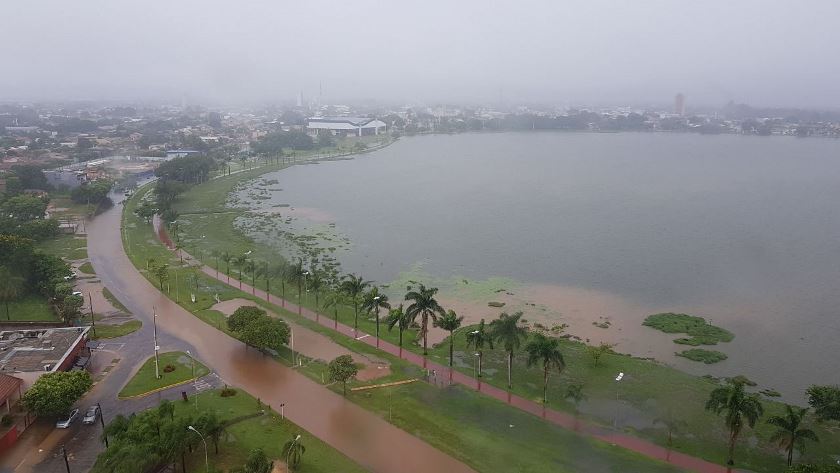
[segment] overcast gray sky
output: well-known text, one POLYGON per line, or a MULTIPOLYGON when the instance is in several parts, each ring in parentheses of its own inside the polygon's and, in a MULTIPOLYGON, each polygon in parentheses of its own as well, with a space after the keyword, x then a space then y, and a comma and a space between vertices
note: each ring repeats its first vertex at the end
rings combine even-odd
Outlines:
POLYGON ((373 99, 381 101, 450 101, 497 102, 501 96, 506 102, 535 101, 550 103, 669 103, 678 91, 686 94, 689 104, 721 105, 730 100, 765 106, 840 107, 840 0, 567 1, 345 1, 88 0, 2 1, 0 100, 133 99, 179 99, 184 93, 196 101, 292 101, 300 90, 311 98, 322 82, 325 99, 334 102, 373 99))

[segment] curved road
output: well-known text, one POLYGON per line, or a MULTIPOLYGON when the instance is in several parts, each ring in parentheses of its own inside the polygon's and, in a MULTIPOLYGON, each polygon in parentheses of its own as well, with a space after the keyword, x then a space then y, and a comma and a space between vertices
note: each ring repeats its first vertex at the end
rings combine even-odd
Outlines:
MULTIPOLYGON (((122 206, 117 205, 87 224, 89 257, 104 285, 138 318, 144 322, 143 331, 150 331, 152 324, 152 306, 156 307, 159 340, 180 339, 225 381, 274 406, 285 403, 285 414, 291 420, 371 471, 403 473, 426 472, 473 472, 469 467, 297 372, 278 363, 254 350, 246 350, 242 343, 208 325, 163 295, 137 271, 124 252, 120 232, 122 206)), ((152 356, 153 342, 148 337, 148 356, 152 356)))

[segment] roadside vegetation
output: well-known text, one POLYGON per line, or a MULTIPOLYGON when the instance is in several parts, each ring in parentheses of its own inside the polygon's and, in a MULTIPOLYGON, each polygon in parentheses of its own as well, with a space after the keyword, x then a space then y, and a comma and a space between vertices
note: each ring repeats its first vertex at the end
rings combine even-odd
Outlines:
POLYGON ((198 402, 164 401, 157 406, 129 417, 117 416, 107 425, 105 432, 109 439, 109 447, 99 456, 91 472, 97 473, 142 473, 171 465, 175 467, 173 471, 204 471, 205 453, 200 434, 206 439, 209 461, 215 471, 240 471, 247 465, 246 471, 271 471, 271 464, 293 458, 298 460, 298 472, 338 472, 357 473, 365 470, 342 454, 275 412, 243 391, 228 388, 224 390, 211 390, 198 394, 198 402), (296 447, 284 448, 291 438, 297 438, 296 447), (190 425, 197 431, 189 430, 190 425))
POLYGON ((95 328, 95 335, 91 333, 91 339, 108 339, 121 337, 133 333, 141 328, 142 324, 139 320, 130 320, 119 324, 98 324, 95 328))
POLYGON ((119 393, 119 398, 125 398, 139 396, 156 391, 162 388, 179 384, 199 378, 210 372, 200 361, 194 359, 186 353, 176 351, 158 354, 158 372, 161 378, 156 378, 156 365, 154 355, 145 361, 138 371, 127 383, 119 393))

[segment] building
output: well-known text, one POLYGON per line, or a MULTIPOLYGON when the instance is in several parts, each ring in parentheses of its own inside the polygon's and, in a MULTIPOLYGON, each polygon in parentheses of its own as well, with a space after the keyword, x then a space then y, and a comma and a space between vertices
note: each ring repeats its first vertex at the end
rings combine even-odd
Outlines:
POLYGON ((674 113, 680 116, 685 116, 685 97, 682 93, 678 93, 675 97, 674 113))
POLYGON ((180 149, 174 150, 166 150, 166 158, 171 159, 201 154, 201 152, 196 150, 180 149))
POLYGON ((314 117, 307 119, 307 130, 311 133, 317 135, 321 133, 329 133, 336 136, 358 136, 377 135, 381 132, 386 132, 386 124, 378 119, 372 118, 350 117, 314 117))
POLYGON ((55 328, 15 330, 9 331, 0 331, 0 374, 10 375, 22 380, 22 389, 24 393, 42 374, 59 371, 67 371, 72 369, 78 358, 85 355, 87 344, 89 327, 57 327, 55 328))

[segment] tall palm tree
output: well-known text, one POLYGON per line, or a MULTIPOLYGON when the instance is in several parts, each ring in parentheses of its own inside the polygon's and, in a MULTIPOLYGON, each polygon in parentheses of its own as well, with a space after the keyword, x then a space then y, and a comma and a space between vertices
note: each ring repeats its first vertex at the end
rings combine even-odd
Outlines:
POLYGON ((334 316, 334 328, 337 329, 338 315, 338 311, 340 306, 344 305, 346 301, 345 294, 341 291, 339 287, 334 287, 327 298, 325 302, 325 308, 333 308, 334 316))
POLYGON ((420 284, 418 290, 410 290, 405 296, 405 300, 413 302, 407 307, 406 312, 410 320, 414 322, 419 315, 421 318, 420 331, 419 335, 423 340, 423 355, 427 356, 427 337, 429 325, 429 319, 431 318, 433 322, 437 320, 438 315, 442 315, 446 312, 440 305, 434 297, 438 291, 438 288, 427 288, 422 284, 420 284))
POLYGON ((793 452, 795 448, 800 454, 804 454, 807 439, 815 442, 819 442, 819 438, 812 429, 800 428, 809 409, 807 408, 798 408, 785 404, 785 416, 772 416, 766 422, 779 428, 770 439, 771 442, 776 442, 787 451, 787 465, 790 467, 793 463, 793 452))
POLYGON ((242 287, 242 275, 243 269, 248 260, 247 256, 241 255, 233 259, 234 265, 238 268, 238 272, 239 288, 241 291, 242 287))
POLYGON ((212 250, 211 253, 211 257, 215 258, 216 263, 215 267, 216 271, 216 278, 218 278, 219 268, 220 264, 219 263, 220 255, 221 255, 219 251, 217 250, 212 250))
POLYGON ((478 370, 477 377, 482 377, 482 371, 483 349, 486 344, 491 349, 493 349, 493 339, 490 333, 486 328, 484 319, 481 320, 478 326, 475 330, 467 332, 466 337, 467 346, 476 349, 478 356, 478 370))
POLYGON ((583 385, 579 383, 568 385, 564 397, 566 400, 570 400, 574 405, 575 409, 575 429, 579 428, 578 427, 578 420, 580 412, 579 407, 580 403, 587 399, 587 397, 583 391, 583 385))
POLYGON ((319 299, 320 293, 324 288, 326 286, 327 282, 322 272, 317 269, 313 268, 309 277, 307 284, 308 288, 312 290, 314 294, 315 298, 315 307, 316 317, 319 309, 319 299))
POLYGON ((298 306, 301 307, 302 297, 302 293, 303 291, 302 286, 307 272, 303 265, 302 259, 299 258, 297 263, 290 266, 289 274, 291 281, 297 283, 298 289, 298 306))
POLYGON ((744 389, 744 382, 730 379, 727 384, 714 389, 705 405, 705 409, 718 414, 725 413, 725 423, 730 432, 729 442, 728 465, 734 465, 734 451, 737 439, 744 425, 744 420, 751 429, 763 412, 763 406, 756 394, 747 394, 744 389))
POLYGON ((244 269, 246 273, 250 273, 252 277, 252 295, 255 295, 255 285, 257 265, 255 261, 251 260, 247 260, 244 265, 244 269))
POLYGON ((438 318, 435 324, 438 327, 449 332, 449 366, 453 367, 454 338, 454 331, 458 329, 461 325, 464 317, 457 315, 453 310, 449 310, 442 316, 438 318))
POLYGON ((380 293, 378 286, 373 286, 369 291, 364 294, 362 302, 362 308, 366 313, 375 312, 377 347, 379 342, 380 324, 380 319, 379 315, 382 308, 387 309, 391 308, 387 295, 380 293))
POLYGON ((508 389, 512 389, 512 366, 514 351, 519 348, 523 339, 527 337, 527 328, 518 324, 523 314, 521 311, 510 315, 506 313, 502 313, 498 319, 491 321, 490 326, 491 336, 497 343, 501 343, 508 354, 508 389))
POLYGON ((284 445, 282 455, 291 472, 299 466, 302 456, 305 452, 305 448, 300 441, 301 437, 301 434, 296 434, 284 445))
POLYGON ((229 285, 230 279, 230 263, 232 259, 231 254, 230 256, 229 252, 225 251, 225 252, 221 254, 221 260, 225 262, 226 264, 226 268, 227 282, 229 285))
POLYGON ((535 333, 523 349, 528 353, 527 366, 529 367, 542 362, 544 377, 544 388, 543 403, 547 403, 547 394, 548 378, 550 370, 554 367, 560 374, 565 367, 565 363, 563 355, 560 349, 560 344, 558 339, 546 336, 541 333, 535 333))
POLYGON ((6 267, 0 267, 0 298, 4 303, 7 320, 10 320, 9 303, 17 299, 22 295, 24 287, 24 279, 18 275, 14 274, 6 267))
POLYGON ((362 296, 366 288, 369 287, 372 281, 366 281, 360 276, 353 274, 349 274, 341 283, 340 287, 342 291, 352 303, 354 308, 354 330, 357 330, 358 326, 358 311, 362 296))
POLYGON ((399 331, 399 344, 400 352, 402 351, 403 339, 403 332, 408 329, 411 323, 411 319, 404 310, 402 303, 396 308, 390 309, 388 317, 386 319, 386 323, 388 327, 389 331, 395 326, 397 326, 399 331))

